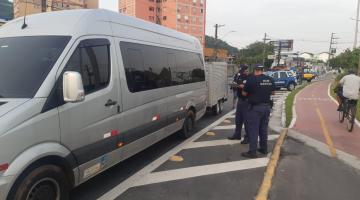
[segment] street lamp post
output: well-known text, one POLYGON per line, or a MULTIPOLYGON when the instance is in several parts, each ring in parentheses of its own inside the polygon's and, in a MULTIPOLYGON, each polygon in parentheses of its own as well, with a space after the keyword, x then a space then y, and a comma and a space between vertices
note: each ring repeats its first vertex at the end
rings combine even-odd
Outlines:
POLYGON ((358 33, 359 15, 360 7, 360 0, 358 0, 357 7, 356 17, 355 22, 355 33, 354 40, 353 49, 355 49, 357 47, 358 33))

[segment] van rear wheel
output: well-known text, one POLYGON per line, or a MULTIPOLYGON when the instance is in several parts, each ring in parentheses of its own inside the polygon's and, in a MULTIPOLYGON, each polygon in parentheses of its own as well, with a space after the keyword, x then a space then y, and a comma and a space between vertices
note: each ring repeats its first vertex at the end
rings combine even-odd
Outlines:
POLYGON ((194 133, 195 129, 195 113, 191 110, 189 110, 186 115, 184 123, 182 128, 180 132, 179 132, 181 137, 186 138, 188 138, 194 133))
POLYGON ((213 106, 213 109, 212 107, 213 113, 214 115, 218 115, 222 113, 223 107, 223 101, 221 100, 219 100, 217 104, 213 106))
POLYGON ((66 175, 61 168, 54 165, 45 165, 37 168, 25 175, 24 179, 22 180, 14 190, 13 195, 10 196, 11 199, 18 200, 69 200, 69 192, 70 188, 68 180, 66 175))

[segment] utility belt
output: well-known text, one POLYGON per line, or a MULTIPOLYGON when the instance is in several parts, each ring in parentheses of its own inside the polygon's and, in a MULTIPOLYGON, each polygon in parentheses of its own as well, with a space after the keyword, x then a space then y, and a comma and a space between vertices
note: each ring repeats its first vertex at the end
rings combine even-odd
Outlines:
POLYGON ((253 106, 269 106, 272 104, 270 103, 250 103, 252 107, 253 106))
POLYGON ((239 98, 238 101, 243 102, 248 102, 248 101, 247 97, 246 99, 239 98))
POLYGON ((249 111, 251 111, 252 110, 254 106, 269 106, 271 109, 272 107, 271 103, 250 103, 249 111))

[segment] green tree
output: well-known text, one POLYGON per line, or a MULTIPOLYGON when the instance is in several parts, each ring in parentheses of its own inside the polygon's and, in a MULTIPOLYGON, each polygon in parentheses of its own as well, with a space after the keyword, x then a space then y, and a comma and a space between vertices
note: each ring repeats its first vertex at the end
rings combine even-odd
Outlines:
POLYGON ((238 64, 245 64, 252 65, 259 64, 263 64, 263 60, 265 56, 265 67, 269 68, 271 65, 273 60, 271 60, 267 59, 267 56, 273 54, 273 50, 274 48, 273 46, 269 44, 265 44, 262 42, 255 42, 242 49, 241 49, 237 57, 236 62, 238 64), (265 55, 264 52, 264 46, 265 48, 265 55))
POLYGON ((334 67, 339 68, 339 67, 347 69, 352 69, 357 68, 359 62, 360 50, 358 47, 357 49, 353 50, 348 49, 334 58, 330 59, 330 66, 334 67))
POLYGON ((224 49, 228 50, 228 52, 232 55, 237 55, 239 51, 239 49, 230 45, 224 41, 220 39, 218 39, 218 42, 216 46, 215 38, 210 36, 206 36, 206 41, 205 43, 207 48, 215 48, 217 46, 218 49, 224 49))

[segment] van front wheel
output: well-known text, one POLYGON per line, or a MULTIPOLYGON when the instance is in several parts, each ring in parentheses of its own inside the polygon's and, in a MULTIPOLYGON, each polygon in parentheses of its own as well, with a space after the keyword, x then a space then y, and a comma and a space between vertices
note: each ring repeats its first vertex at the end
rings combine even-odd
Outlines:
POLYGON ((69 200, 69 183, 67 179, 65 174, 62 169, 54 165, 44 165, 36 168, 25 176, 23 180, 19 183, 18 187, 14 190, 14 194, 12 199, 17 200, 69 200))
POLYGON ((188 138, 194 133, 195 129, 195 113, 191 110, 189 110, 186 115, 184 123, 182 128, 180 132, 180 136, 184 138, 188 138))

